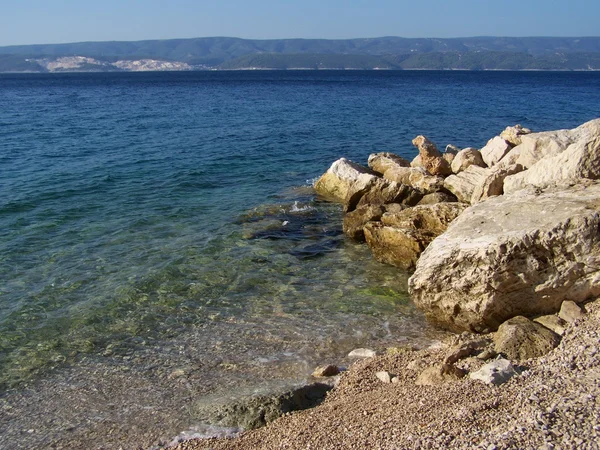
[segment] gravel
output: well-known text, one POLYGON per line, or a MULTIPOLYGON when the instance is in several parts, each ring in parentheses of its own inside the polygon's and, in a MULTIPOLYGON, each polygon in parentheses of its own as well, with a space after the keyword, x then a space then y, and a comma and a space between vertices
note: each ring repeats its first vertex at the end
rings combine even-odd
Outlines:
MULTIPOLYGON (((176 450, 207 449, 422 449, 600 449, 600 299, 585 305, 587 312, 584 318, 569 324, 559 346, 543 357, 518 362, 519 374, 500 386, 487 385, 468 377, 436 386, 417 386, 414 382, 424 367, 442 363, 449 348, 467 336, 461 335, 444 346, 416 352, 405 350, 356 362, 343 374, 339 383, 322 405, 310 410, 289 414, 260 429, 243 433, 234 438, 191 440, 178 444, 176 450), (396 383, 382 383, 375 375, 385 370, 398 378, 396 383)), ((474 371, 486 362, 468 357, 456 363, 463 370, 474 371)))

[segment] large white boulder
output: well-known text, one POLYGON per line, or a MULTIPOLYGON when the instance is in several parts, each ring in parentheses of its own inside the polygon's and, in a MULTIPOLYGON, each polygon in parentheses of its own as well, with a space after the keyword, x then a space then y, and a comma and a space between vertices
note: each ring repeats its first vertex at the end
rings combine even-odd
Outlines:
POLYGON ((325 174, 322 175, 316 182, 314 187, 317 193, 330 200, 342 203, 344 203, 349 196, 360 190, 364 190, 369 186, 377 182, 378 178, 369 168, 360 165, 344 158, 340 158, 332 164, 325 174))
POLYGON ((542 189, 555 185, 576 184, 581 179, 600 179, 600 119, 596 119, 571 130, 561 130, 541 133, 537 133, 521 136, 522 144, 514 148, 511 152, 518 152, 517 163, 529 169, 518 174, 507 177, 504 182, 504 193, 511 193, 530 186, 534 186, 542 189))
POLYGON ((446 232, 435 239, 422 254, 409 281, 409 290, 414 301, 430 320, 449 329, 477 331, 494 330, 505 320, 518 315, 530 316, 557 312, 563 300, 569 299, 578 302, 600 294, 600 182, 588 182, 583 184, 563 189, 552 189, 540 194, 533 189, 489 199, 467 209, 451 224, 446 232))

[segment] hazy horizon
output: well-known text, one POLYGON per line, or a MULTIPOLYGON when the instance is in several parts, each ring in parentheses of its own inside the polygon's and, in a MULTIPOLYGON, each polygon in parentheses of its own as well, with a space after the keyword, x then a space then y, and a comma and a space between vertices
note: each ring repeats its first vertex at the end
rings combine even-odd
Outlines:
POLYGON ((0 0, 3 12, 0 22, 0 46, 53 44, 89 42, 159 40, 211 37, 233 37, 262 40, 281 39, 342 39, 392 37, 419 38, 509 37, 594 37, 600 35, 597 19, 600 15, 600 5, 581 0, 559 3, 540 0, 531 0, 525 3, 511 0, 496 4, 490 4, 475 0, 466 0, 454 5, 440 0, 423 1, 417 4, 411 1, 376 0, 372 1, 356 0, 321 2, 310 0, 296 4, 284 3, 273 0, 261 0, 250 3, 239 0, 226 0, 217 4, 199 4, 190 0, 174 0, 168 4, 157 0, 135 0, 124 3, 113 0, 95 3, 64 0, 50 3, 39 0, 27 0, 17 3, 0 0))

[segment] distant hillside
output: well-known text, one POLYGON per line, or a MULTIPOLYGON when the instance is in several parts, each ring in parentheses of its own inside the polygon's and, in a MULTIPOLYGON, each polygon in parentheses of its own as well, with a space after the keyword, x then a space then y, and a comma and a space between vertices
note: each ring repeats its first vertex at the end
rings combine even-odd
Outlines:
MULTIPOLYGON (((0 47, 0 71, 49 71, 48 67, 54 67, 52 61, 64 57, 81 57, 94 59, 93 70, 115 70, 137 61, 155 61, 147 67, 163 62, 164 67, 171 63, 180 68, 189 67, 194 69, 213 68, 331 68, 406 68, 520 69, 584 69, 598 68, 596 54, 600 54, 600 37, 567 38, 563 37, 480 37, 447 39, 384 37, 380 38, 339 40, 307 39, 252 40, 223 37, 139 41, 135 42, 93 42, 0 47)), ((85 70, 83 63, 80 68, 68 66, 65 70, 85 70)))

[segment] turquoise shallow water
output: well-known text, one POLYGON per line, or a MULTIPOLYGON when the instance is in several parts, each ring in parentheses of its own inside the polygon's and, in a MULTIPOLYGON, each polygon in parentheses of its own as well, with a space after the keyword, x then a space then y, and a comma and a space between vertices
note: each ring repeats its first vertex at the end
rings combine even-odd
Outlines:
POLYGON ((332 72, 220 72, 121 74, 0 75, 0 385, 4 389, 42 380, 61 370, 90 362, 107 365, 117 358, 126 365, 134 354, 171 345, 210 344, 212 359, 230 355, 226 367, 245 367, 265 376, 259 364, 271 364, 270 378, 302 379, 316 363, 342 357, 351 347, 425 343, 436 336, 409 302, 406 292, 407 275, 372 261, 366 248, 347 241, 341 234, 341 209, 316 199, 309 185, 341 155, 364 163, 371 152, 391 151, 410 158, 416 153, 410 142, 416 134, 425 134, 438 145, 481 146, 508 125, 518 123, 536 130, 570 128, 598 116, 600 100, 600 73, 425 72, 332 72))

